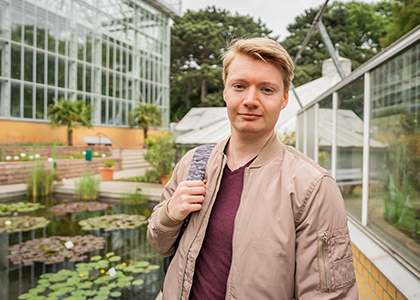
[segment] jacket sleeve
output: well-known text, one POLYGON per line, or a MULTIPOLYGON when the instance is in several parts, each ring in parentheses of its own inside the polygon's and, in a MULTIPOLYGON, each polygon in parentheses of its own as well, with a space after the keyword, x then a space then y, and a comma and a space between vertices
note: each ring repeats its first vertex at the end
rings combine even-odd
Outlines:
POLYGON ((357 283, 355 277, 351 245, 344 202, 340 191, 334 179, 330 176, 324 174, 314 181, 307 194, 306 198, 299 208, 295 219, 296 235, 295 268, 295 299, 305 300, 310 299, 343 299, 354 300, 358 299, 357 283))
POLYGON ((168 257, 174 254, 175 250, 173 246, 177 238, 183 222, 172 219, 167 212, 167 206, 180 182, 186 180, 189 168, 192 158, 193 151, 190 151, 182 158, 180 162, 176 165, 170 180, 164 188, 162 193, 160 202, 153 210, 147 229, 147 238, 150 244, 155 251, 164 257, 168 257))

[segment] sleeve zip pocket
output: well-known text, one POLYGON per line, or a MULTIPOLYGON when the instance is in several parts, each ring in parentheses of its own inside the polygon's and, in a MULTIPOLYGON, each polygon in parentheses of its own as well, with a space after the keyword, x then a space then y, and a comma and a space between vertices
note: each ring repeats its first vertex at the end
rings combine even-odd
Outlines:
POLYGON ((329 249, 328 240, 328 235, 327 231, 322 233, 318 234, 318 263, 320 279, 321 288, 321 292, 329 292, 331 288, 331 281, 330 268, 328 254, 329 249))

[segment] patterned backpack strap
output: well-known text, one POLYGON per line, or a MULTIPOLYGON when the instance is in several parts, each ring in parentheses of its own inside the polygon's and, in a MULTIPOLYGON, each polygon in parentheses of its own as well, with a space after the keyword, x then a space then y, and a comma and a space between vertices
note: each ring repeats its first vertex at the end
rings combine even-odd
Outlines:
MULTIPOLYGON (((216 144, 208 144, 206 145, 202 145, 197 148, 194 154, 189 171, 187 178, 188 181, 193 180, 203 180, 205 175, 206 168, 208 160, 212 151, 216 144)), ((175 250, 178 248, 179 242, 183 235, 189 223, 191 217, 191 213, 185 218, 181 227, 180 232, 174 244, 175 250)), ((174 256, 173 254, 171 257, 166 257, 164 260, 164 271, 166 275, 166 273, 172 260, 174 256)))

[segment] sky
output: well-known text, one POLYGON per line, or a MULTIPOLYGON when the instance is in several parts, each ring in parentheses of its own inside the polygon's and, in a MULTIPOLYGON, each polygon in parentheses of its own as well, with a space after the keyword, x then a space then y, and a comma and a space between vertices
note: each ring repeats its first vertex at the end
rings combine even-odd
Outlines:
MULTIPOLYGON (((325 2, 325 0, 250 0, 208 0, 204 1, 196 0, 182 0, 182 13, 184 13, 188 10, 197 11, 208 6, 216 6, 216 8, 228 9, 233 15, 236 11, 241 15, 251 15, 256 21, 259 17, 263 23, 265 23, 268 29, 273 30, 273 35, 280 35, 279 41, 283 41, 288 36, 287 25, 294 22, 295 18, 305 12, 305 9, 314 8, 320 8, 325 2)), ((357 2, 373 3, 380 2, 377 0, 370 0, 366 1, 358 0, 354 0, 357 2)), ((329 0, 330 5, 334 0, 329 0)), ((346 0, 345 2, 350 2, 346 0)))

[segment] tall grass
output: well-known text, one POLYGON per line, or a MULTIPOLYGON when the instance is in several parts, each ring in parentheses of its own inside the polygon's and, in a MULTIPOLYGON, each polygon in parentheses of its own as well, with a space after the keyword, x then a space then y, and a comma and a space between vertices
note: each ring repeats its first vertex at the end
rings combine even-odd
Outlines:
POLYGON ((140 190, 135 190, 134 192, 124 193, 121 198, 120 200, 127 203, 138 204, 144 203, 146 200, 146 199, 145 195, 142 194, 138 191, 140 190))
POLYGON ((93 200, 97 198, 98 198, 99 191, 99 187, 101 180, 100 178, 93 175, 89 173, 83 173, 79 178, 79 179, 75 181, 75 197, 80 199, 87 200, 93 200))
POLYGON ((27 195, 35 197, 38 196, 45 196, 50 194, 53 190, 53 182, 55 178, 55 170, 46 169, 44 164, 36 163, 29 170, 27 174, 26 180, 27 186, 27 195))

